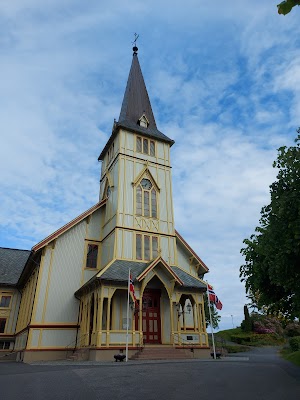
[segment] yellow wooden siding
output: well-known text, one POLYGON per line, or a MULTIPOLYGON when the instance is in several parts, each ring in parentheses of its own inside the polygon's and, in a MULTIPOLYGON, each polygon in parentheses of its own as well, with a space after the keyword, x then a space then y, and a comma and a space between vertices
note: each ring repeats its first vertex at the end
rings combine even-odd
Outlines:
POLYGON ((16 330, 18 332, 26 327, 30 323, 33 304, 36 285, 38 274, 37 269, 35 269, 27 281, 25 286, 22 290, 22 293, 20 306, 19 313, 16 330))
POLYGON ((87 235, 86 239, 95 240, 100 240, 101 234, 101 215, 103 212, 102 208, 100 208, 100 209, 94 212, 90 217, 89 224, 88 222, 87 229, 87 235))
POLYGON ((113 233, 111 234, 105 238, 106 239, 102 242, 101 261, 101 266, 103 267, 108 264, 108 262, 112 260, 114 255, 114 248, 115 236, 115 232, 111 232, 113 233))
MULTIPOLYGON (((46 322, 77 323, 78 309, 79 302, 74 296, 74 292, 79 288, 84 260, 85 238, 86 228, 85 230, 86 221, 83 221, 75 226, 56 240, 55 248, 53 250, 53 257, 50 274, 48 274, 48 279, 46 293, 48 293, 47 300, 46 298, 43 312, 42 322, 46 322)), ((41 293, 41 297, 45 294, 41 293)))

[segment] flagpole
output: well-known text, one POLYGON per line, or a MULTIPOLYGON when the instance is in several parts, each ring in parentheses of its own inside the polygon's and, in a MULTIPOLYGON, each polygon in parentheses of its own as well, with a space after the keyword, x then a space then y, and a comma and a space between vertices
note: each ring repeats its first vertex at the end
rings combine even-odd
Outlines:
POLYGON ((127 312, 126 323, 127 327, 126 334, 126 356, 125 360, 127 363, 128 359, 128 349, 129 325, 129 304, 130 286, 130 270, 129 268, 128 277, 128 287, 127 304, 127 312))
POLYGON ((214 338, 213 328, 212 319, 210 304, 209 291, 208 286, 208 282, 206 281, 207 286, 207 290, 208 306, 210 318, 211 331, 212 339, 213 351, 214 355, 214 359, 216 359, 216 354, 214 338))

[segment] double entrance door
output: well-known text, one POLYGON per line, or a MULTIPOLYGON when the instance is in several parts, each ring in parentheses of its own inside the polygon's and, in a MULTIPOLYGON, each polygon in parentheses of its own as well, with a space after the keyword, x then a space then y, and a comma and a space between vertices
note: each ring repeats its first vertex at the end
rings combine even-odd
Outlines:
POLYGON ((160 290, 153 290, 149 289, 144 291, 142 302, 142 322, 144 343, 155 344, 161 344, 161 331, 160 308, 160 290))

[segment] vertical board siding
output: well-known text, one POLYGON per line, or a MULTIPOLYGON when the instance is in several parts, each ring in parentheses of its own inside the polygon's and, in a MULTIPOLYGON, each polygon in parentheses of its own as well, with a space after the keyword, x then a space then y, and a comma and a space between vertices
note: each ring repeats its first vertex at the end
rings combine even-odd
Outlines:
POLYGON ((183 247, 179 244, 177 242, 177 248, 178 266, 180 267, 188 272, 190 272, 190 267, 189 256, 186 251, 184 251, 183 247))
POLYGON ((87 239, 91 239, 100 240, 101 234, 101 220, 102 208, 92 214, 90 218, 90 221, 87 228, 87 239))
POLYGON ((162 323, 163 321, 162 328, 162 342, 165 343, 170 343, 171 329, 170 327, 171 323, 170 314, 170 302, 168 296, 164 295, 161 298, 161 313, 164 317, 162 323))
POLYGON ((42 334, 41 347, 65 347, 71 345, 73 342, 75 345, 76 335, 76 329, 43 329, 42 334))
POLYGON ((108 264, 108 262, 112 260, 114 251, 115 233, 114 231, 113 233, 106 238, 102 243, 101 262, 101 266, 103 267, 108 264))
POLYGON ((134 179, 133 174, 134 168, 134 164, 131 160, 127 160, 126 165, 126 176, 125 174, 126 185, 124 188, 125 192, 124 193, 123 214, 134 214, 134 208, 133 210, 134 202, 134 197, 133 199, 134 192, 134 188, 132 184, 132 183, 134 179))
POLYGON ((50 265, 51 253, 52 249, 51 246, 47 246, 45 251, 45 255, 42 257, 41 262, 42 268, 40 267, 38 280, 37 289, 35 300, 36 308, 35 315, 33 315, 34 320, 33 323, 42 322, 43 307, 44 307, 46 289, 47 285, 49 270, 50 265))
POLYGON ((83 221, 57 239, 54 251, 49 282, 49 286, 48 301, 46 307, 45 322, 54 322, 77 323, 79 301, 74 296, 74 292, 79 288, 80 284, 84 254, 85 241, 86 221, 83 221))
POLYGON ((31 341, 30 348, 37 348, 39 343, 39 338, 41 330, 39 329, 32 329, 31 332, 31 341))
POLYGON ((132 259, 134 258, 133 251, 133 247, 132 245, 134 238, 133 239, 134 233, 129 231, 124 231, 123 234, 123 253, 122 255, 124 259, 132 259))
POLYGON ((15 350, 21 350, 25 349, 27 341, 28 333, 28 331, 26 330, 16 337, 15 346, 15 350))

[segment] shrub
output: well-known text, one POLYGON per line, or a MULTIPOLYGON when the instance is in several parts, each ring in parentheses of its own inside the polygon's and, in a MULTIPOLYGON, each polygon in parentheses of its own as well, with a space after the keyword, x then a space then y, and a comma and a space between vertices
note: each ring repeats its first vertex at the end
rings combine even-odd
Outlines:
POLYGON ((289 344, 293 352, 300 350, 300 336, 295 336, 289 339, 289 344))
POLYGON ((292 322, 287 325, 284 332, 289 337, 300 336, 300 324, 297 322, 292 322))
POLYGON ((279 335, 283 335, 283 330, 282 325, 279 319, 275 317, 271 316, 267 316, 254 313, 251 316, 251 317, 253 321, 253 328, 254 332, 262 334, 273 333, 275 333, 279 335))
POLYGON ((261 321, 257 321, 253 323, 253 329, 255 333, 263 334, 270 333, 274 333, 274 330, 270 328, 266 328, 262 322, 261 321))

